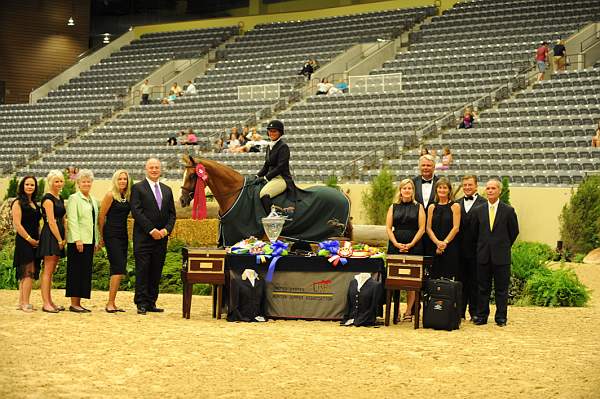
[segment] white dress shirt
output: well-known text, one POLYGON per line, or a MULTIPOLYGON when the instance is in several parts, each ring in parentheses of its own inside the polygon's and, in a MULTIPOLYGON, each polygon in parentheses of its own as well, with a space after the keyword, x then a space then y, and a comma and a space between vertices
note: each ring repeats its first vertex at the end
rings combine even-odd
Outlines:
MULTIPOLYGON (((432 182, 428 184, 422 184, 422 193, 424 206, 425 210, 427 208, 431 193, 433 189, 434 182, 433 179, 433 175, 430 181, 432 182)), ((421 179, 423 179, 422 176, 421 179)))
POLYGON ((163 193, 158 180, 155 182, 153 181, 147 177, 146 178, 150 186, 152 192, 155 197, 155 199, 158 203, 158 199, 156 197, 155 189, 155 185, 159 184, 158 185, 158 187, 161 193, 161 195, 164 199, 164 193, 163 193))
POLYGON ((466 199, 464 200, 464 204, 465 212, 468 213, 472 207, 476 200, 478 195, 476 192, 474 195, 473 193, 473 199, 471 200, 466 199))

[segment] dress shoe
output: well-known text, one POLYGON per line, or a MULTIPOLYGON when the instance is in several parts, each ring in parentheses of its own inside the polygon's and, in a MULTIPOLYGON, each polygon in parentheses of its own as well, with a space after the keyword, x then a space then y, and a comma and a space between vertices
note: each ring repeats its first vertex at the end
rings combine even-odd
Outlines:
POLYGON ((154 307, 148 308, 147 311, 150 312, 155 312, 159 313, 164 312, 164 309, 156 307, 155 305, 154 307))
POLYGON ((59 313, 59 310, 53 308, 51 309, 47 309, 42 307, 42 311, 48 313, 59 313))
POLYGON ((487 320, 485 320, 481 318, 474 318, 473 320, 473 324, 478 325, 483 325, 487 324, 487 320))
POLYGON ((78 308, 73 306, 69 306, 69 310, 70 312, 81 313, 87 313, 87 311, 83 308, 78 308))
POLYGON ((111 309, 105 308, 105 311, 108 313, 116 313, 117 311, 117 309, 111 309))
POLYGON ((137 312, 138 314, 142 315, 146 315, 147 311, 148 310, 144 307, 138 307, 137 312))
POLYGON ((56 305, 56 310, 61 311, 65 311, 65 307, 61 305, 57 306, 56 305))
POLYGON ((507 325, 507 321, 503 319, 501 320, 496 320, 496 325, 500 327, 505 327, 507 325))

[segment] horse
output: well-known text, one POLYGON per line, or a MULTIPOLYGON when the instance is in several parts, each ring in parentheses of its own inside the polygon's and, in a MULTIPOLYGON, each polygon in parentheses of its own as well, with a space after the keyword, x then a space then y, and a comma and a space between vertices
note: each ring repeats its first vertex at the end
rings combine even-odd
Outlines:
MULTIPOLYGON (((250 236, 262 237, 264 233, 260 219, 267 215, 257 194, 265 183, 263 179, 246 178, 232 168, 218 162, 206 159, 196 160, 188 155, 183 155, 185 170, 180 200, 181 207, 187 207, 193 200, 198 180, 197 165, 202 164, 205 170, 205 182, 219 206, 219 216, 220 222, 219 241, 221 245, 230 246, 250 236)), ((334 236, 343 236, 350 239, 352 231, 350 219, 350 200, 344 193, 334 188, 323 186, 315 186, 305 189, 296 188, 295 196, 287 197, 285 193, 274 198, 273 202, 277 209, 293 211, 292 219, 286 221, 282 231, 282 237, 300 241, 321 241, 334 236)))

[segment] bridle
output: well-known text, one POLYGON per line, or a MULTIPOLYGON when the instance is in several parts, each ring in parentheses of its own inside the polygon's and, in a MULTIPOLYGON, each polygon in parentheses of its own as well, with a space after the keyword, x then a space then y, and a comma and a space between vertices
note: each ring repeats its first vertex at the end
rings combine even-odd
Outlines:
MULTIPOLYGON (((220 193, 218 194, 212 193, 216 201, 223 200, 228 198, 241 192, 243 188, 250 186, 254 184, 254 182, 250 183, 245 183, 239 188, 227 193, 220 193)), ((194 189, 197 182, 198 177, 196 173, 192 173, 190 179, 194 182, 191 190, 184 186, 181 186, 182 191, 185 191, 182 194, 185 198, 189 200, 188 204, 193 200, 194 194, 194 189)), ((194 168, 194 166, 192 165, 187 165, 185 170, 194 168)))

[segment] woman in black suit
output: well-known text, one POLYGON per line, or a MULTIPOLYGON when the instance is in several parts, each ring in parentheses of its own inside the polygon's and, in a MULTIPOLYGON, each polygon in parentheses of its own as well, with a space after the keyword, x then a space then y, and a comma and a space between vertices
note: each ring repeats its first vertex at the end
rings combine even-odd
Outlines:
POLYGON ((267 182, 261 190, 259 195, 266 214, 270 213, 273 198, 282 193, 288 188, 293 190, 294 185, 289 166, 290 152, 288 145, 280 139, 284 133, 284 126, 282 122, 278 120, 272 120, 267 126, 267 131, 270 141, 266 151, 265 163, 256 176, 263 179, 267 182))
POLYGON ((101 206, 99 220, 100 230, 107 253, 110 265, 110 272, 109 295, 105 310, 109 313, 124 312, 124 310, 117 307, 115 303, 116 295, 120 285, 122 277, 126 274, 126 269, 128 253, 128 242, 127 219, 131 209, 129 201, 131 192, 129 175, 127 171, 123 170, 118 170, 113 174, 111 190, 107 192, 102 201, 101 206))

